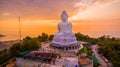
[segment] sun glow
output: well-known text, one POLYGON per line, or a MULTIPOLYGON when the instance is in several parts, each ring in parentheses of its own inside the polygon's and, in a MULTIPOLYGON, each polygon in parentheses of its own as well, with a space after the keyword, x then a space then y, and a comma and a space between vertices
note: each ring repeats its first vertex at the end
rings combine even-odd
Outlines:
MULTIPOLYGON (((120 25, 120 4, 120 0, 78 0, 69 0, 71 1, 63 0, 65 1, 57 0, 47 0, 47 4, 46 5, 46 0, 32 0, 32 2, 28 0, 24 1, 15 0, 9 1, 11 0, 0 0, 0 34, 3 34, 12 37, 18 37, 18 27, 19 29, 18 16, 22 17, 21 18, 21 23, 22 35, 23 37, 28 36, 36 36, 44 32, 48 34, 54 34, 57 30, 57 24, 62 21, 61 20, 60 15, 63 10, 66 10, 70 18, 67 20, 73 24, 73 32, 80 32, 91 36, 96 37, 103 35, 107 35, 109 34, 113 36, 120 36, 120 29, 119 31, 120 25)), ((3 38, 2 40, 4 40, 3 38)))

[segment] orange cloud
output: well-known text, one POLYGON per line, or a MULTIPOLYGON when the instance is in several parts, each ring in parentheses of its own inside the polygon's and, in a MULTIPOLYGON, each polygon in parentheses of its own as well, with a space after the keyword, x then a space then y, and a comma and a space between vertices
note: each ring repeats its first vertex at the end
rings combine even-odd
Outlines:
POLYGON ((115 19, 116 15, 118 16, 119 15, 119 11, 120 11, 118 8, 119 8, 119 5, 120 1, 118 0, 113 0, 115 1, 111 0, 81 0, 73 6, 78 7, 79 12, 73 16, 68 19, 71 20, 80 20, 87 19, 85 20, 94 19, 102 19, 100 18, 104 19, 108 19, 113 18, 113 15, 115 19))

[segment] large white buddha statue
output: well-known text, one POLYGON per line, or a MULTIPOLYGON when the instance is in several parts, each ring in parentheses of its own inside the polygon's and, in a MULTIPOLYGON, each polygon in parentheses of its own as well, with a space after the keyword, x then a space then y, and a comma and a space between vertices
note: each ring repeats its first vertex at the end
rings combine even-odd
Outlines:
POLYGON ((72 33, 72 23, 71 23, 67 21, 68 19, 68 14, 65 12, 67 11, 63 11, 61 15, 61 18, 62 22, 58 23, 58 31, 56 32, 54 37, 52 43, 61 45, 62 46, 66 46, 77 43, 77 41, 74 33, 72 33))

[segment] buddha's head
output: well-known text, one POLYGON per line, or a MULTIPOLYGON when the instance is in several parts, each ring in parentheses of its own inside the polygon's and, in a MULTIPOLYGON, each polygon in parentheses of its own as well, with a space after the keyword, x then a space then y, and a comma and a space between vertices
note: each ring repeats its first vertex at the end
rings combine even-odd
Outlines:
POLYGON ((61 20, 64 22, 66 22, 68 18, 68 15, 65 10, 64 10, 61 15, 61 20))

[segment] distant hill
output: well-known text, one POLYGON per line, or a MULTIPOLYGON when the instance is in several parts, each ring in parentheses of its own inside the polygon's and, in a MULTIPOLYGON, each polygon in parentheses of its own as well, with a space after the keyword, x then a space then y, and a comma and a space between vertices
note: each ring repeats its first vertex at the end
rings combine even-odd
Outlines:
POLYGON ((5 37, 5 35, 0 34, 0 38, 3 37, 5 37))

